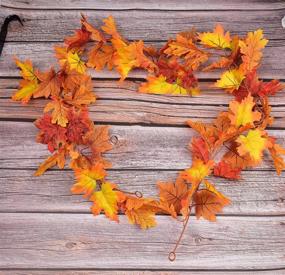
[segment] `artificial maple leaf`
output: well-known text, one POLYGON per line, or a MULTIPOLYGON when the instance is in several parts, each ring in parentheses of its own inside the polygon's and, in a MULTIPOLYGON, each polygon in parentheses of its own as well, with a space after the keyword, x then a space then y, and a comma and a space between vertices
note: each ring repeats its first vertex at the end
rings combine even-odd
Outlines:
POLYGON ((88 105, 95 102, 96 101, 96 97, 93 91, 92 90, 92 82, 91 77, 87 75, 83 75, 75 89, 70 93, 65 94, 64 97, 64 101, 69 104, 74 106, 80 108, 84 105, 88 105))
POLYGON ((46 159, 38 168, 37 170, 34 174, 35 176, 39 176, 41 175, 47 170, 52 167, 56 165, 61 169, 63 169, 65 164, 65 156, 66 152, 65 148, 61 148, 51 156, 46 159))
POLYGON ((242 81, 244 78, 245 77, 242 71, 238 69, 232 69, 234 70, 229 70, 223 73, 220 78, 215 84, 216 87, 220 88, 225 89, 230 92, 234 92, 233 91, 238 89, 242 82, 242 81))
POLYGON ((20 87, 17 91, 12 97, 12 100, 19 101, 21 100, 24 104, 28 103, 31 98, 38 88, 38 84, 37 80, 29 81, 24 79, 20 81, 20 87))
POLYGON ((100 71, 104 68, 106 67, 110 70, 112 70, 114 65, 114 61, 113 60, 115 52, 115 50, 112 45, 105 44, 103 45, 98 44, 98 45, 92 48, 89 52, 88 57, 88 61, 87 66, 91 67, 98 71, 100 71))
POLYGON ((205 163, 200 159, 194 159, 191 168, 184 170, 181 174, 183 179, 192 184, 198 184, 206 177, 210 174, 214 164, 215 163, 211 160, 206 163, 205 163))
POLYGON ((240 175, 241 169, 239 168, 232 167, 230 164, 224 161, 220 161, 216 166, 215 164, 213 172, 215 176, 221 177, 229 179, 240 179, 240 175))
POLYGON ((101 28, 102 28, 103 31, 112 36, 113 39, 117 39, 122 40, 122 38, 118 31, 113 17, 111 16, 110 16, 103 20, 104 24, 101 28))
POLYGON ((212 63, 203 69, 203 71, 208 71, 216 69, 229 68, 232 66, 237 65, 240 57, 239 38, 238 36, 234 36, 231 42, 230 47, 231 51, 229 55, 223 56, 222 56, 216 61, 212 63))
POLYGON ((201 50, 193 43, 192 38, 188 39, 184 36, 180 34, 176 35, 176 39, 177 40, 171 41, 167 44, 167 48, 163 52, 169 56, 175 55, 173 56, 183 57, 186 61, 186 65, 187 67, 192 69, 193 70, 197 70, 200 65, 208 60, 208 56, 209 54, 201 50))
POLYGON ((61 85, 59 77, 56 73, 52 67, 48 72, 43 73, 39 72, 35 73, 40 83, 39 84, 36 91, 33 93, 33 97, 36 98, 40 97, 44 97, 48 98, 50 95, 54 96, 58 96, 60 92, 60 89, 61 85))
POLYGON ((15 57, 15 62, 17 66, 21 69, 20 73, 23 78, 24 79, 20 81, 20 87, 18 90, 12 97, 13 100, 17 101, 21 100, 23 104, 24 103, 28 103, 31 98, 34 94, 38 87, 38 80, 36 75, 31 61, 29 60, 22 62, 16 58, 15 57))
POLYGON ((283 158, 282 155, 285 155, 285 149, 278 144, 276 143, 274 138, 271 138, 270 144, 268 148, 270 154, 273 160, 276 171, 279 176, 281 173, 285 168, 285 163, 283 158))
POLYGON ((203 139, 205 142, 210 153, 213 149, 214 149, 216 140, 217 140, 215 127, 208 125, 198 121, 196 122, 194 122, 190 120, 188 120, 187 123, 189 126, 190 127, 200 134, 203 139))
POLYGON ((236 126, 237 127, 244 126, 248 124, 249 124, 254 127, 254 122, 260 120, 261 118, 261 113, 257 111, 253 111, 255 104, 253 97, 249 95, 240 102, 236 101, 231 101, 229 105, 229 111, 230 109, 229 115, 228 115, 232 125, 236 126))
POLYGON ((68 141, 73 143, 80 144, 84 144, 84 137, 86 133, 90 131, 93 123, 90 120, 88 115, 88 111, 85 109, 80 110, 76 112, 74 109, 70 109, 68 113, 68 124, 66 128, 66 136, 68 141))
POLYGON ((221 196, 212 191, 205 189, 204 190, 200 190, 195 193, 193 197, 195 205, 195 211, 197 219, 201 217, 210 221, 216 221, 216 214, 222 212, 223 207, 229 204, 230 200, 223 196, 221 196))
POLYGON ((203 138, 199 137, 193 137, 190 145, 189 148, 190 149, 192 153, 194 158, 197 158, 202 160, 202 161, 206 163, 209 161, 210 153, 209 155, 209 150, 207 145, 203 138))
POLYGON ((75 70, 80 73, 85 73, 86 69, 85 62, 81 60, 81 59, 77 52, 75 52, 69 51, 67 54, 67 61, 69 66, 71 70, 75 70))
POLYGON ((97 184, 98 181, 102 181, 105 177, 106 176, 106 172, 104 169, 103 165, 100 163, 95 163, 93 166, 87 169, 79 169, 75 170, 76 183, 72 186, 71 191, 74 194, 83 194, 84 198, 88 198, 92 195, 96 188, 97 184))
POLYGON ((84 140, 85 144, 89 144, 92 151, 92 155, 95 160, 100 160, 101 158, 102 153, 103 153, 112 149, 112 145, 110 141, 109 131, 109 127, 107 126, 96 126, 92 125, 91 127, 92 127, 90 131, 84 136, 84 140))
POLYGON ((247 35, 247 36, 244 41, 240 40, 239 44, 241 53, 242 53, 242 62, 243 62, 240 67, 245 73, 250 72, 258 66, 260 61, 262 57, 262 49, 265 47, 268 42, 268 40, 264 39, 263 36, 263 30, 259 29, 251 33, 250 31, 247 35))
POLYGON ((116 51, 114 54, 113 62, 121 76, 121 81, 126 78, 131 69, 136 68, 142 68, 147 70, 151 72, 155 70, 156 66, 151 60, 147 58, 143 51, 144 49, 144 42, 140 40, 141 41, 133 42, 128 44, 123 41, 119 39, 112 39, 112 44, 116 51))
POLYGON ((131 224, 138 224, 141 228, 142 229, 147 229, 156 226, 155 216, 155 212, 148 208, 149 207, 142 207, 137 209, 127 210, 125 211, 125 215, 126 215, 128 219, 131 224))
POLYGON ((159 190, 159 196, 161 201, 167 202, 170 206, 173 205, 176 212, 177 213, 179 214, 182 207, 181 205, 181 201, 186 194, 188 189, 186 184, 182 181, 176 181, 175 183, 169 182, 159 182, 158 181, 157 186, 159 190))
POLYGON ((93 203, 91 210, 94 215, 97 215, 104 211, 105 215, 112 220, 117 221, 118 221, 118 215, 117 217, 118 207, 118 201, 117 192, 113 190, 116 187, 112 184, 107 182, 103 182, 101 186, 101 190, 99 191, 94 192, 90 199, 93 203))
POLYGON ((159 201, 154 204, 157 208, 157 212, 158 212, 170 215, 174 218, 177 218, 177 213, 173 205, 168 203, 167 201, 160 201, 162 200, 159 201))
POLYGON ((61 82, 64 92, 64 96, 69 100, 71 99, 73 95, 76 91, 81 85, 85 86, 88 90, 92 91, 92 85, 91 76, 85 75, 87 74, 82 74, 74 70, 68 70, 65 66, 60 72, 60 77, 62 80, 62 84, 61 82))
POLYGON ((82 26, 86 29, 86 31, 90 33, 90 37, 93 41, 102 42, 106 42, 106 40, 102 32, 99 30, 95 28, 88 22, 86 17, 82 14, 81 22, 82 26))
POLYGON ((249 130, 247 136, 241 135, 235 141, 241 145, 237 148, 238 153, 242 156, 246 155, 248 153, 252 159, 256 162, 260 162, 261 160, 263 151, 268 147, 268 144, 267 139, 262 131, 258 129, 253 129, 255 130, 249 130))
POLYGON ((81 28, 83 29, 75 30, 75 34, 64 39, 64 43, 68 46, 67 50, 69 51, 73 49, 78 49, 76 50, 83 48, 89 42, 91 34, 90 32, 85 29, 87 28, 81 28))
POLYGON ((278 92, 283 90, 284 89, 284 85, 282 85, 279 81, 274 79, 268 82, 262 82, 261 86, 258 92, 258 95, 262 97, 268 96, 270 95, 274 95, 278 92))
POLYGON ((225 33, 223 28, 222 25, 218 24, 217 24, 213 32, 208 32, 200 33, 198 37, 200 40, 201 44, 211 48, 216 48, 221 49, 230 48, 231 46, 230 41, 231 43, 231 38, 229 32, 227 32, 225 33))
POLYGON ((68 122, 67 116, 68 112, 68 108, 64 105, 64 103, 62 99, 56 97, 52 97, 52 101, 47 104, 44 109, 44 113, 45 112, 53 111, 51 113, 52 119, 52 123, 56 123, 61 126, 65 128, 68 122))
POLYGON ((235 142, 233 142, 229 148, 229 151, 225 153, 223 157, 222 156, 222 161, 226 162, 228 164, 232 167, 238 168, 240 169, 244 169, 248 167, 252 167, 256 165, 256 162, 253 160, 252 159, 249 154, 242 155, 244 156, 239 155, 237 148, 238 148, 239 144, 235 142))
POLYGON ((162 75, 157 76, 148 76, 147 78, 147 82, 141 84, 138 91, 143 93, 164 94, 181 95, 196 94, 200 92, 195 88, 187 90, 180 85, 176 83, 171 84, 167 82, 166 77, 162 75))
POLYGON ((127 197, 127 199, 125 203, 125 215, 127 216, 128 220, 131 224, 135 224, 139 225, 142 229, 145 229, 153 227, 156 225, 155 216, 156 210, 157 212, 157 207, 153 205, 153 201, 151 200, 139 198, 127 197))
POLYGON ((69 70, 73 70, 81 74, 85 73, 86 69, 85 62, 81 60, 80 56, 79 55, 79 51, 73 50, 68 51, 68 48, 66 47, 55 46, 54 48, 56 57, 57 58, 59 63, 64 70, 65 70, 68 68, 69 70))
POLYGON ((37 119, 34 124, 40 131, 37 136, 37 142, 45 144, 47 144, 50 152, 53 152, 58 149, 65 143, 67 138, 66 135, 66 128, 60 126, 60 125, 52 123, 52 119, 50 115, 48 114, 43 114, 45 115, 41 118, 37 119))
POLYGON ((37 79, 37 77, 31 61, 30 60, 26 60, 22 62, 19 59, 15 58, 15 62, 17 66, 21 69, 20 73, 24 80, 25 79, 31 81, 33 81, 37 79))

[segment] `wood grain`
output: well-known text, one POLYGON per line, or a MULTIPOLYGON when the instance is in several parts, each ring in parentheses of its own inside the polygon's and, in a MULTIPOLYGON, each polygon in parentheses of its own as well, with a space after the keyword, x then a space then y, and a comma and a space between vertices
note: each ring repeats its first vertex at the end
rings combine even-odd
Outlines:
POLYGON ((84 0, 86 1, 75 0, 71 1, 65 0, 60 1, 54 0, 47 1, 43 0, 28 0, 24 1, 18 0, 2 0, 2 7, 7 7, 9 8, 35 10, 33 9, 50 10, 56 9, 63 10, 73 10, 77 9, 92 10, 145 10, 156 10, 175 11, 180 10, 184 11, 189 10, 189 11, 198 10, 211 10, 215 11, 220 10, 267 10, 284 9, 285 5, 283 1, 267 1, 263 0, 249 2, 245 0, 238 0, 240 1, 232 0, 228 1, 222 0, 217 0, 213 1, 207 0, 196 0, 192 1, 182 0, 174 2, 170 0, 158 1, 147 0, 141 1, 137 0, 133 1, 124 0, 116 1, 108 0, 100 1, 84 0))
MULTIPOLYGON (((69 170, 60 171, 56 170, 49 171, 41 177, 33 177, 34 170, 2 169, 0 181, 0 212, 49 212, 72 213, 90 213, 90 203, 80 196, 71 195, 70 189, 73 183, 75 182, 73 172, 69 170)), ((219 178, 211 178, 210 181, 216 184, 217 189, 230 198, 232 203, 223 210, 226 215, 285 215, 285 190, 284 175, 278 177, 275 172, 267 171, 244 171, 242 174, 242 179, 238 181, 231 181, 219 178)), ((166 171, 160 170, 154 171, 132 170, 110 170, 108 173, 108 180, 117 183, 120 189, 132 192, 139 191, 143 193, 145 197, 156 197, 158 193, 156 187, 156 181, 169 181, 174 180, 179 171, 166 171)))
MULTIPOLYGON (((90 106, 90 117, 95 121, 103 123, 145 124, 166 125, 174 125, 185 126, 188 119, 199 120, 206 122, 210 122, 217 116, 218 112, 226 110, 229 103, 234 97, 221 90, 215 89, 212 82, 201 82, 201 87, 202 91, 201 95, 193 97, 187 96, 167 96, 143 94, 137 92, 140 82, 127 81, 121 84, 117 81, 113 80, 95 80, 93 82, 94 90, 98 98, 97 102, 90 106)), ((23 105, 18 102, 13 102, 11 99, 12 94, 16 92, 19 80, 11 79, 0 79, 0 88, 3 92, 0 95, 0 118, 13 119, 36 119, 42 115, 43 108, 47 101, 38 99, 33 101, 27 105, 23 105)), ((284 106, 285 102, 284 91, 271 98, 272 114, 275 118, 272 127, 285 128, 285 113, 284 106)))
MULTIPOLYGON (((163 127, 131 126, 113 125, 110 130, 111 136, 116 136, 118 140, 113 149, 105 155, 112 163, 114 169, 134 169, 138 170, 153 169, 164 170, 169 169, 173 170, 180 169, 185 169, 191 165, 191 156, 188 150, 188 145, 195 132, 189 128, 163 127)), ((30 122, 24 122, 2 121, 0 125, 0 133, 1 137, 0 142, 0 167, 5 168, 34 169, 50 154, 47 150, 45 145, 35 143, 37 131, 36 127, 30 122)), ((273 164, 270 158, 266 154, 263 162, 256 169, 267 170, 273 170, 273 164)), ((281 145, 285 146, 285 135, 284 131, 270 130, 269 134, 275 136, 281 145)))
POLYGON ((178 233, 181 229, 181 224, 166 217, 161 216, 157 217, 159 226, 150 230, 144 231, 128 224, 125 217, 122 217, 119 225, 109 221, 103 216, 95 218, 88 214, 44 214, 34 213, 28 214, 0 213, 1 227, 0 241, 2 254, 0 258, 0 268, 29 268, 33 267, 42 268, 109 268, 159 269, 212 270, 217 269, 221 270, 236 269, 240 270, 285 268, 284 259, 284 250, 285 238, 284 234, 285 218, 281 217, 231 217, 220 217, 216 223, 211 223, 207 221, 193 219, 190 226, 185 234, 177 254, 177 259, 174 264, 167 259, 168 252, 172 249, 177 238, 178 233))
MULTIPOLYGON (((99 27, 103 18, 107 17, 111 14, 116 20, 119 30, 123 36, 130 40, 159 41, 166 41, 177 33, 188 29, 194 27, 200 32, 212 30, 216 23, 220 23, 233 34, 246 35, 247 32, 262 28, 266 37, 271 40, 285 40, 285 35, 282 27, 281 20, 284 15, 284 9, 269 11, 262 11, 262 16, 260 16, 260 11, 250 11, 246 10, 240 11, 189 11, 177 11, 173 12, 152 10, 142 11, 144 10, 122 10, 109 12, 109 10, 92 10, 84 11, 84 13, 94 25, 99 27)), ((80 28, 80 10, 16 10, 3 7, 0 11, 0 19, 16 12, 24 21, 24 27, 15 22, 11 24, 6 41, 22 42, 31 41, 63 41, 64 37, 72 34, 76 28, 80 28)))
MULTIPOLYGON (((179 271, 144 271, 140 270, 140 271, 131 269, 131 271, 125 270, 124 271, 118 270, 112 270, 108 271, 104 270, 79 270, 63 270, 55 269, 51 270, 45 269, 38 270, 30 269, 22 269, 18 270, 12 269, 8 269, 10 270, 0 271, 0 275, 48 275, 52 274, 61 275, 117 275, 178 275, 183 274, 198 275, 202 275, 209 274, 209 270, 201 271, 191 271, 187 270, 179 271)), ((264 270, 260 270, 256 271, 255 270, 249 271, 233 271, 229 270, 225 271, 210 271, 212 275, 226 275, 230 274, 237 275, 254 275, 258 274, 267 275, 284 275, 284 270, 278 270, 274 269, 269 271, 264 270)))

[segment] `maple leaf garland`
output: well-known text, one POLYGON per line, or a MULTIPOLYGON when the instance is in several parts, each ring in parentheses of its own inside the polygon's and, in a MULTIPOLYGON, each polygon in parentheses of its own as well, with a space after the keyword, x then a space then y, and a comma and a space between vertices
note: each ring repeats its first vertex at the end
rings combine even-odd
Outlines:
POLYGON ((46 144, 52 155, 43 162, 35 173, 37 177, 53 166, 64 168, 66 159, 70 159, 69 165, 74 170, 76 181, 71 188, 72 194, 81 194, 92 203, 91 211, 95 216, 103 212, 110 220, 119 221, 118 213, 124 213, 131 224, 136 224, 145 229, 156 225, 155 216, 158 212, 168 214, 175 218, 180 214, 184 217, 183 230, 173 250, 169 255, 170 260, 175 260, 177 248, 193 211, 198 219, 202 217, 210 221, 215 221, 217 216, 230 201, 227 197, 218 191, 208 179, 209 176, 222 177, 231 180, 239 179, 244 168, 257 166, 262 160, 264 152, 268 150, 278 174, 285 168, 285 163, 282 157, 285 151, 266 131, 267 126, 273 123, 268 97, 282 90, 284 86, 277 80, 265 82, 258 79, 257 72, 262 56, 262 50, 268 42, 263 36, 262 30, 248 33, 246 37, 231 36, 229 32, 225 32, 221 25, 217 25, 213 32, 198 33, 194 30, 177 34, 176 39, 170 39, 160 50, 150 46, 146 47, 143 41, 128 42, 118 31, 112 15, 105 19, 100 30, 89 23, 86 17, 82 16, 80 29, 76 30, 74 34, 64 39, 65 45, 54 48, 59 67, 58 71, 52 67, 46 73, 34 68, 31 61, 14 59, 24 79, 20 81, 19 90, 13 95, 13 99, 27 104, 31 98, 43 97, 49 99, 44 109, 44 115, 35 121, 35 125, 39 130, 37 141, 46 144), (116 69, 121 76, 122 82, 132 69, 138 68, 146 70, 149 74, 146 82, 141 84, 138 91, 144 93, 183 95, 194 95, 200 92, 195 72, 224 69, 215 86, 233 95, 235 99, 230 102, 228 111, 221 112, 210 125, 199 122, 187 121, 188 125, 199 134, 192 139, 189 146, 193 159, 192 165, 178 174, 175 182, 159 182, 157 186, 159 191, 159 199, 143 198, 139 192, 132 193, 121 191, 117 185, 107 180, 107 169, 112 165, 102 155, 112 148, 107 126, 96 126, 89 117, 88 106, 96 101, 96 97, 92 90, 92 79, 87 73, 87 68, 99 71, 105 69, 116 69), (212 50, 219 51, 219 56, 217 60, 212 61, 212 50), (224 152, 221 158, 217 159, 218 152, 224 152))

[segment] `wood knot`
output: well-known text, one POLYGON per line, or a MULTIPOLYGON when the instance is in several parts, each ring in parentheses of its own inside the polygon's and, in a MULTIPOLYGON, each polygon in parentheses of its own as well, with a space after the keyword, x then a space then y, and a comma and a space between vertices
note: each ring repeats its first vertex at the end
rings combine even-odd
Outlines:
POLYGON ((196 244, 198 244, 202 242, 202 238, 199 236, 197 236, 197 238, 196 236, 194 240, 196 244))
POLYGON ((65 248, 71 249, 77 245, 75 242, 67 242, 65 246, 67 247, 65 248))
POLYGON ((119 140, 117 136, 116 135, 112 135, 110 139, 110 142, 114 145, 116 145, 117 144, 119 140))

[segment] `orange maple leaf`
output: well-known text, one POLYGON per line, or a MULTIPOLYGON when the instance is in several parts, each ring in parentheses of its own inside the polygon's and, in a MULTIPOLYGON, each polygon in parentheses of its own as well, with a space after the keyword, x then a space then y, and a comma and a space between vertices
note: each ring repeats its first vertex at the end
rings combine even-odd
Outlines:
POLYGON ((249 32, 245 40, 240 40, 239 44, 241 53, 242 53, 242 60, 243 62, 240 67, 245 73, 250 72, 258 66, 262 57, 262 50, 266 45, 269 41, 263 38, 263 30, 259 29, 253 32, 249 32))

